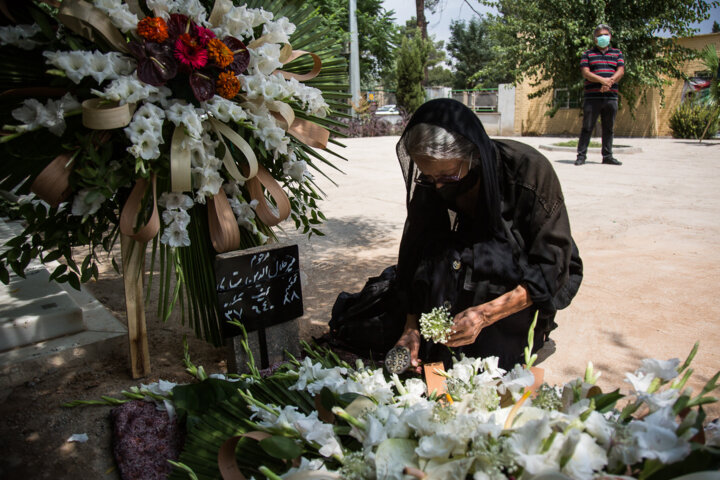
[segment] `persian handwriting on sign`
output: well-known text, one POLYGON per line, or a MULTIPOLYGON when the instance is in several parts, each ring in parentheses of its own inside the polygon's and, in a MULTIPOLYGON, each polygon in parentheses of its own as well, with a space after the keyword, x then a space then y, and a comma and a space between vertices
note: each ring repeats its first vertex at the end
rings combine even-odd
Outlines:
POLYGON ((287 256, 281 259, 275 259, 274 261, 267 256, 267 253, 253 255, 250 261, 250 268, 260 267, 257 271, 246 272, 234 271, 228 276, 222 276, 217 285, 217 291, 231 290, 243 286, 251 285, 264 280, 271 280, 279 276, 291 273, 297 269, 297 257, 287 256))
POLYGON ((303 312, 298 252, 297 244, 292 246, 265 247, 221 254, 216 257, 216 285, 221 316, 227 320, 240 320, 248 331, 263 328, 301 316, 303 312))

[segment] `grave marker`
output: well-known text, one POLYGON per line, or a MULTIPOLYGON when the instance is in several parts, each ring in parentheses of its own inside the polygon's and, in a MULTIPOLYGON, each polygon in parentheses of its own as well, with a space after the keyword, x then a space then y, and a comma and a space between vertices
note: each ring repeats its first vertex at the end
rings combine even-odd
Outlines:
MULTIPOLYGON (((215 267, 220 316, 223 323, 223 332, 225 337, 234 337, 241 334, 241 329, 226 322, 234 319, 242 323, 249 335, 250 344, 258 347, 262 368, 268 367, 270 361, 267 333, 271 333, 270 346, 272 350, 279 350, 281 355, 283 349, 297 351, 294 344, 299 344, 297 322, 280 326, 303 315, 302 294, 300 276, 298 245, 280 246, 274 245, 241 250, 217 255, 215 267)), ((239 349, 236 344, 234 348, 237 358, 239 349)))

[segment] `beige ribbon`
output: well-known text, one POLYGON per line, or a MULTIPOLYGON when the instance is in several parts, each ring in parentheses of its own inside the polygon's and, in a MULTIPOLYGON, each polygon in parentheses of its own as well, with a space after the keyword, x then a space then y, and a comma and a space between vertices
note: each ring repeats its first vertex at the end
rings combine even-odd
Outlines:
POLYGON ((116 50, 127 54, 129 51, 125 37, 112 23, 106 14, 102 11, 89 3, 82 0, 64 0, 61 4, 57 14, 58 21, 71 30, 89 40, 95 41, 98 35, 116 50))
POLYGON ((69 182, 69 178, 71 170, 71 159, 74 153, 64 153, 59 155, 42 170, 32 183, 30 190, 43 200, 53 207, 55 207, 60 203, 68 198, 72 191, 69 182))
POLYGON ((216 0, 214 4, 210 14, 208 18, 208 22, 213 26, 217 27, 222 20, 225 14, 230 10, 233 5, 231 1, 227 0, 216 0))
POLYGON ((265 103, 273 116, 278 120, 280 127, 287 131, 289 130, 296 120, 295 114, 291 106, 283 102, 273 100, 265 102, 265 103))
POLYGON ((316 148, 325 149, 329 138, 329 131, 323 127, 317 124, 304 119, 296 118, 288 132, 290 134, 306 145, 316 148))
POLYGON ((291 209, 289 198, 283 189, 267 170, 264 166, 260 165, 256 176, 250 179, 246 182, 246 186, 250 195, 251 199, 258 200, 258 204, 255 209, 257 217, 266 225, 271 227, 278 224, 289 217, 291 209), (275 202, 277 209, 273 208, 269 203, 263 192, 263 186, 275 202))
MULTIPOLYGON (((243 438, 249 438, 260 441, 272 436, 266 432, 256 431, 246 433, 231 437, 226 440, 218 451, 218 464, 219 470, 224 480, 246 480, 246 478, 240 471, 236 461, 235 450, 238 442, 243 438)), ((294 459, 291 464, 295 467, 300 465, 299 459, 294 459)), ((297 477, 297 480, 304 478, 310 479, 316 477, 297 477)), ((318 479, 323 478, 341 478, 339 477, 318 477, 318 479)))
POLYGON ((189 149, 183 147, 183 142, 187 136, 183 126, 179 126, 175 128, 172 138, 170 149, 170 165, 171 187, 171 192, 183 192, 191 190, 191 154, 189 149))
POLYGON ((134 228, 147 188, 148 181, 143 178, 138 179, 122 209, 119 226, 122 233, 139 242, 144 243, 155 237, 158 232, 160 227, 160 223, 157 205, 156 184, 156 175, 151 175, 153 211, 149 220, 136 231, 134 228))
POLYGON ((254 152, 248 143, 236 132, 223 123, 211 117, 210 122, 218 137, 222 141, 225 146, 225 152, 223 162, 228 173, 237 181, 246 181, 255 176, 258 170, 258 163, 254 152), (225 144, 222 134, 243 153, 248 163, 249 172, 247 176, 243 176, 240 172, 231 154, 229 148, 225 144))
POLYGON ((311 55, 313 62, 313 66, 311 70, 304 74, 300 74, 289 72, 282 70, 278 70, 273 73, 279 73, 286 79, 294 78, 301 82, 305 82, 314 78, 320 73, 322 66, 322 62, 320 58, 317 54, 301 50, 293 50, 284 63, 288 63, 304 55, 311 55))
POLYGON ((246 47, 250 49, 256 49, 265 44, 268 40, 267 36, 262 36, 247 44, 246 47))
POLYGON ((120 128, 127 126, 130 122, 135 109, 135 104, 129 104, 117 105, 117 102, 108 103, 104 100, 99 98, 94 98, 82 101, 82 121, 84 126, 91 129, 100 130, 106 130, 120 128))
POLYGON ((210 236, 213 247, 218 253, 222 253, 239 249, 240 245, 240 233, 238 224, 223 188, 207 201, 209 229, 210 236))
POLYGON ((125 4, 126 4, 130 12, 138 16, 139 19, 143 19, 146 16, 139 4, 139 0, 125 0, 125 4))

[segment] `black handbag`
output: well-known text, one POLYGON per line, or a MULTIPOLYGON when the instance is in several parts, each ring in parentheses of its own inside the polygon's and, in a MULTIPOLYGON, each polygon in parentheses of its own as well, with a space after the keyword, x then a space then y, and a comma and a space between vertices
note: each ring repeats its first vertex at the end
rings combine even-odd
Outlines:
POLYGON ((405 322, 405 316, 395 287, 396 267, 392 266, 385 269, 380 276, 369 278, 362 290, 357 293, 340 292, 333 307, 329 324, 330 330, 330 340, 332 345, 363 357, 378 360, 383 359, 387 351, 393 347, 402 334, 405 322))

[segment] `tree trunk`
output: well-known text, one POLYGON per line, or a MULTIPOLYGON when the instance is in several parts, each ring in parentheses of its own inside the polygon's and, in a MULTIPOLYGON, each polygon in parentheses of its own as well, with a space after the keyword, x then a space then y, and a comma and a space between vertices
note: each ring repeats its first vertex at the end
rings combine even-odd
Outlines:
MULTIPOLYGON (((421 37, 423 40, 427 40, 427 23, 425 20, 424 10, 425 10, 425 0, 415 0, 416 6, 416 13, 417 25, 421 32, 421 37)), ((428 83, 428 69, 427 64, 424 67, 424 73, 423 86, 426 86, 428 83)))

